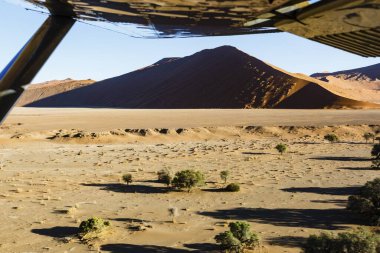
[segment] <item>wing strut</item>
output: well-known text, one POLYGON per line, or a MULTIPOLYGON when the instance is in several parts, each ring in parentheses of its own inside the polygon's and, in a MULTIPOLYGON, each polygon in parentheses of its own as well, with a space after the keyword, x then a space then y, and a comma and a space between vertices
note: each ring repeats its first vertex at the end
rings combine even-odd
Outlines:
POLYGON ((53 15, 48 17, 39 29, 26 44, 16 55, 0 74, 0 124, 4 119, 24 90, 23 86, 30 83, 59 44, 71 28, 76 21, 70 17, 56 16, 53 15))

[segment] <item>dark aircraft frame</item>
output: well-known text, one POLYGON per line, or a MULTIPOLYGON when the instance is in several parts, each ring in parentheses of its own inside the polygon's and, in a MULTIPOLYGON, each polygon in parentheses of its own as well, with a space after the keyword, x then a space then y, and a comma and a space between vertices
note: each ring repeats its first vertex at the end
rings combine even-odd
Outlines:
POLYGON ((380 57, 380 0, 316 0, 312 1, 300 0, 151 0, 22 0, 34 9, 48 13, 49 17, 20 51, 10 62, 0 74, 0 122, 4 119, 24 90, 23 86, 29 84, 77 20, 84 22, 96 22, 100 24, 113 24, 117 27, 131 27, 135 30, 143 31, 141 37, 173 38, 178 37, 211 36, 219 36, 287 32, 364 57, 380 57))

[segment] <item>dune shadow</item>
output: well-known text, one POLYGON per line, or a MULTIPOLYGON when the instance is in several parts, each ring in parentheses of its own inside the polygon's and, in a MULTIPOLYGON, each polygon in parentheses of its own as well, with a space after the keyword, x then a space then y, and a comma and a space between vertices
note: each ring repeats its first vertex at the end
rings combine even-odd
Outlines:
POLYGON ((317 157, 313 157, 308 159, 314 160, 318 160, 335 161, 370 161, 373 159, 366 157, 336 157, 324 156, 321 156, 317 157))
POLYGON ((101 246, 101 251, 109 252, 114 253, 129 253, 127 252, 135 253, 151 253, 155 252, 160 253, 183 253, 192 252, 189 250, 172 248, 168 247, 152 245, 143 245, 123 244, 106 244, 101 246))
POLYGON ((294 187, 290 188, 285 188, 281 189, 282 191, 294 193, 313 193, 327 195, 353 195, 357 193, 359 191, 360 187, 310 187, 294 187))
POLYGON ((82 184, 83 186, 87 186, 98 187, 102 190, 117 192, 122 193, 142 193, 146 194, 161 193, 166 193, 170 190, 166 187, 157 187, 142 185, 128 185, 117 183, 101 184, 93 183, 91 184, 82 184))
POLYGON ((38 229, 32 229, 31 232, 36 234, 53 237, 54 238, 63 238, 75 235, 79 232, 79 229, 76 227, 69 227, 55 226, 57 227, 38 229))
POLYGON ((245 220, 265 224, 271 224, 276 226, 295 227, 301 227, 323 229, 341 229, 346 228, 348 224, 362 224, 364 223, 348 211, 344 209, 276 209, 254 208, 237 208, 233 209, 219 210, 213 212, 207 211, 198 213, 198 214, 211 217, 218 219, 245 220))
POLYGON ((287 247, 300 247, 305 243, 306 239, 307 238, 296 236, 279 236, 281 237, 270 238, 266 240, 270 245, 273 245, 287 247))

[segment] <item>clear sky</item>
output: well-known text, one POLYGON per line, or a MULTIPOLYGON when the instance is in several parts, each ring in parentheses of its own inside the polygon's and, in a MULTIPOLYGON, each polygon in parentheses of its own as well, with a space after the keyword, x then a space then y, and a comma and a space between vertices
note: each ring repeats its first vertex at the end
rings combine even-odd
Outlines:
MULTIPOLYGON (((292 35, 284 33, 278 34, 216 37, 176 39, 144 39, 132 38, 125 35, 77 22, 45 65, 33 82, 70 78, 77 79, 92 79, 99 80, 123 74, 151 64, 165 57, 177 57, 189 55, 206 48, 212 48, 223 45, 231 45, 255 57, 289 71, 310 74, 315 72, 343 70, 375 64, 380 62, 379 58, 365 58, 351 54, 292 35)), ((46 15, 26 10, 19 6, 0 0, 0 71, 20 49, 46 19, 46 15)))

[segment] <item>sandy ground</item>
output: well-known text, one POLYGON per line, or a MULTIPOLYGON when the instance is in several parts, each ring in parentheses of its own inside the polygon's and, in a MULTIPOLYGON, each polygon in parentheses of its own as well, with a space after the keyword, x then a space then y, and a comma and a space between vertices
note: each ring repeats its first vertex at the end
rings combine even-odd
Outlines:
POLYGON ((0 207, 0 252, 18 253, 23 252, 110 252, 114 253, 215 251, 214 236, 225 229, 228 221, 247 220, 262 237, 266 252, 300 252, 299 246, 308 235, 324 230, 336 231, 360 225, 361 221, 345 210, 346 199, 361 185, 379 175, 377 171, 368 169, 371 144, 366 144, 361 137, 364 132, 380 130, 380 111, 224 110, 179 111, 129 110, 48 109, 16 108, 0 128, 0 207), (156 171, 166 167, 174 172, 184 169, 196 169, 205 173, 207 185, 190 193, 169 191, 165 186, 156 182, 156 171), (95 215, 111 221, 112 225, 108 232, 90 245, 81 243, 74 236, 80 221, 95 215), (219 191, 224 186, 218 172, 228 169, 232 173, 229 182, 240 183, 242 190, 236 194, 219 191), (325 133, 336 133, 342 141, 333 145, 322 140, 325 133), (283 155, 276 154, 274 146, 280 142, 289 145, 289 151, 283 155), (123 173, 132 173, 134 181, 130 186, 123 185, 120 179, 123 173), (173 224, 168 214, 169 207, 178 207, 177 223, 173 224), (131 225, 144 225, 146 231, 131 231, 131 225))

